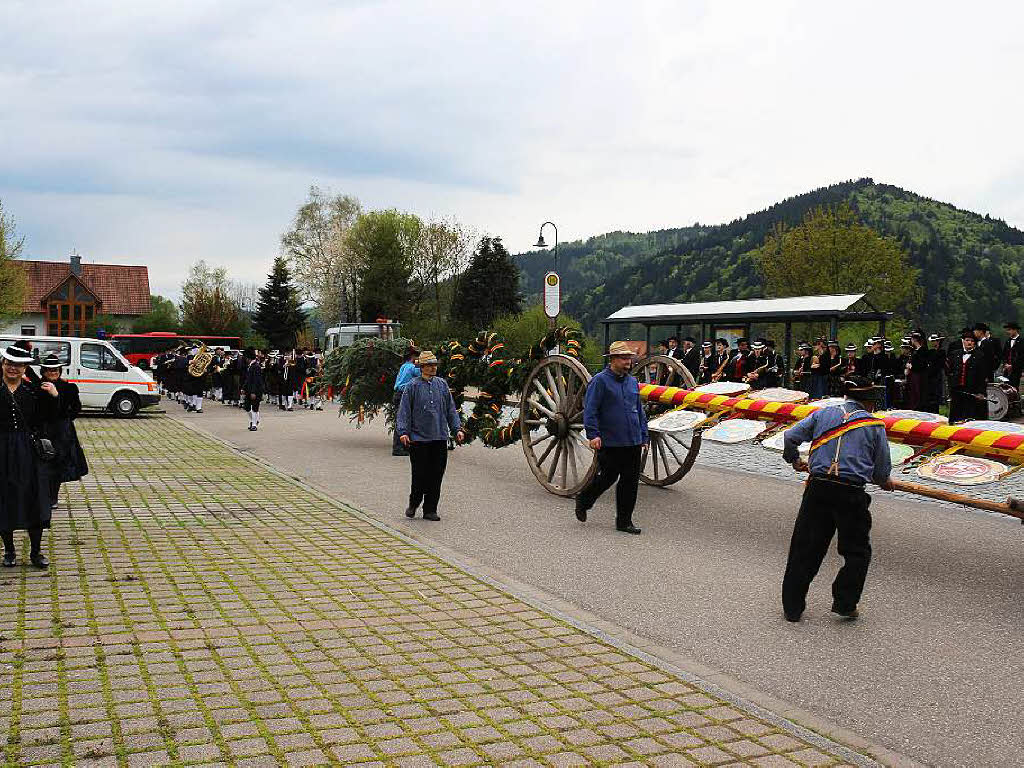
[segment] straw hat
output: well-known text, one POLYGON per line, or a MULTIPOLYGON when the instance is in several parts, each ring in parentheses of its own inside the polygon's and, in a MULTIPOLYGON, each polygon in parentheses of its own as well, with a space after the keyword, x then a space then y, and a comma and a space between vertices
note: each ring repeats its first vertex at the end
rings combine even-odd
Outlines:
POLYGON ((416 361, 416 366, 421 367, 425 365, 437 365, 438 361, 434 353, 429 350, 423 350, 419 355, 416 361))
POLYGON ((635 357, 636 355, 635 351, 629 347, 627 343, 623 341, 615 341, 610 344, 608 352, 603 355, 604 357, 621 356, 628 356, 635 357))

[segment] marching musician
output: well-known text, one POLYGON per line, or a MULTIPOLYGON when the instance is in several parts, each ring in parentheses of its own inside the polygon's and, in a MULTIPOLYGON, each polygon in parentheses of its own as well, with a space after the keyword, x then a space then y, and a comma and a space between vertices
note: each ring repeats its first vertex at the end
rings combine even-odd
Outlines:
POLYGON ((945 337, 933 332, 928 338, 928 342, 931 346, 928 352, 927 383, 923 406, 926 411, 938 413, 940 405, 945 399, 945 385, 947 353, 943 346, 945 337))
POLYGON ((962 335, 962 353, 951 359, 950 380, 950 397, 949 424, 966 419, 988 419, 988 403, 986 397, 987 384, 988 360, 984 353, 976 349, 976 335, 969 331, 962 335))
POLYGON ((727 340, 723 338, 718 338, 715 343, 716 352, 713 361, 714 368, 710 379, 711 383, 719 381, 726 376, 726 368, 730 360, 729 345, 727 340))
POLYGON ((834 396, 838 396, 841 392, 841 380, 844 363, 840 345, 837 340, 829 340, 828 345, 829 360, 828 377, 828 394, 834 396))
POLYGON ((833 601, 831 611, 845 619, 855 619, 871 558, 869 496, 865 491, 866 483, 874 483, 891 491, 891 461, 884 422, 872 416, 876 389, 868 379, 855 376, 843 380, 843 391, 846 401, 841 405, 820 409, 784 432, 784 459, 798 470, 810 472, 793 532, 782 589, 782 598, 785 617, 789 622, 799 622, 805 609, 807 592, 837 532, 839 552, 845 561, 832 585, 833 601), (799 459, 799 444, 811 442, 807 465, 799 459))
POLYGON ((831 365, 831 361, 824 338, 815 339, 810 365, 810 387, 808 391, 812 399, 819 399, 825 397, 828 393, 828 377, 831 365))
POLYGON ((798 389, 805 392, 810 392, 811 380, 811 346, 806 342, 800 342, 797 351, 798 355, 793 368, 793 377, 794 388, 798 389))
POLYGON ((746 338, 742 337, 737 340, 737 348, 728 362, 726 380, 741 383, 745 381, 745 376, 753 370, 751 364, 749 343, 746 338))
POLYGON ((698 384, 706 384, 711 382, 711 377, 715 369, 713 362, 714 358, 714 353, 713 344, 709 341, 704 341, 701 345, 701 351, 697 374, 695 378, 698 384))
POLYGON ((931 356, 925 345, 925 339, 922 331, 914 331, 909 337, 911 349, 907 363, 906 374, 906 383, 907 407, 913 410, 919 410, 925 407, 927 400, 926 394, 928 385, 928 377, 931 356))
POLYGON ((1002 375, 1007 378, 1011 386, 1019 390, 1021 377, 1024 370, 1024 349, 1022 349, 1022 341, 1020 337, 1020 325, 1014 321, 1009 321, 1003 326, 1007 333, 1007 339, 1002 349, 1002 375))
POLYGON ((975 351, 986 371, 986 381, 990 383, 994 381, 994 373, 1002 357, 1000 344, 997 338, 992 337, 989 326, 985 323, 980 322, 975 324, 972 334, 976 340, 975 351))
POLYGON ((840 373, 841 379, 850 377, 858 374, 860 366, 859 358, 857 354, 858 350, 857 345, 851 342, 844 347, 845 355, 843 359, 840 373))
POLYGON ((678 336, 670 336, 665 342, 667 349, 664 353, 666 356, 681 360, 683 356, 683 350, 680 349, 678 336))
POLYGON ((750 370, 744 377, 744 381, 750 384, 751 389, 757 390, 767 387, 771 377, 767 372, 771 362, 767 353, 767 346, 762 339, 757 339, 751 346, 752 353, 748 358, 748 366, 750 370))

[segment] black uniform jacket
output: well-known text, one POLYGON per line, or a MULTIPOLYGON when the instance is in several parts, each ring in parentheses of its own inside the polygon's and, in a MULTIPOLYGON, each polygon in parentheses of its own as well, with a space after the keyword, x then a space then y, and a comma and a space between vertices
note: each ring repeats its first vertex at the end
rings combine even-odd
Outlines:
POLYGON ((951 366, 950 379, 951 389, 955 392, 964 392, 978 394, 984 394, 987 386, 987 374, 986 367, 988 362, 983 353, 975 351, 969 354, 965 362, 963 353, 950 359, 951 366))

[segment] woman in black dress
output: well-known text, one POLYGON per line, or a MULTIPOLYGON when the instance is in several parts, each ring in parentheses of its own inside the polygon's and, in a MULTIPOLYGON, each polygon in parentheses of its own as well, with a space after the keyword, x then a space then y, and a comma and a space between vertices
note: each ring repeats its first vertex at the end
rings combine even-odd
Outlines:
POLYGON ((56 353, 51 352, 44 357, 40 364, 43 380, 52 383, 58 391, 58 403, 56 411, 43 424, 42 434, 53 442, 57 457, 48 464, 50 479, 49 489, 51 506, 57 506, 61 483, 78 480, 88 473, 88 466, 78 438, 74 422, 81 410, 81 402, 77 385, 62 379, 62 364, 56 353))
POLYGON ((27 367, 33 358, 24 341, 0 350, 3 383, 0 387, 0 512, 0 533, 4 546, 3 567, 13 567, 16 563, 14 530, 28 530, 31 544, 31 562, 38 568, 48 568, 48 561, 41 551, 42 529, 50 527, 51 510, 48 482, 49 472, 37 455, 33 445, 33 434, 39 431, 44 421, 57 411, 58 391, 52 383, 40 381, 27 367), (27 371, 31 380, 25 379, 27 371))

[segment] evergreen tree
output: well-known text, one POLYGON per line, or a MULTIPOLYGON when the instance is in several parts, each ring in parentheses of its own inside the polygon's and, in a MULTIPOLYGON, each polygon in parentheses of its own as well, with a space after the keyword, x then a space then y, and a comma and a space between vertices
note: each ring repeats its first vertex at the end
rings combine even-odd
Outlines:
POLYGON ((306 318, 301 308, 296 290, 292 284, 286 261, 283 257, 276 257, 265 287, 259 289, 257 306, 253 316, 253 328, 266 339, 272 347, 282 350, 290 349, 295 346, 298 333, 306 324, 306 318))
POLYGON ((468 268, 458 281, 458 288, 452 303, 452 317, 476 329, 486 329, 496 317, 508 314, 517 314, 521 311, 522 299, 519 289, 519 270, 499 238, 483 237, 474 253, 468 268))
POLYGON ((421 220, 415 215, 390 209, 361 214, 348 232, 346 242, 355 262, 359 264, 358 270, 360 289, 358 304, 362 321, 371 322, 379 316, 401 319, 409 317, 412 302, 410 280, 413 270, 414 251, 421 227, 421 220))

